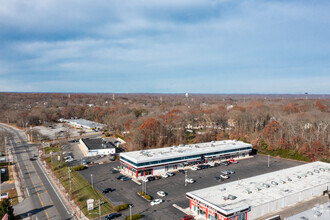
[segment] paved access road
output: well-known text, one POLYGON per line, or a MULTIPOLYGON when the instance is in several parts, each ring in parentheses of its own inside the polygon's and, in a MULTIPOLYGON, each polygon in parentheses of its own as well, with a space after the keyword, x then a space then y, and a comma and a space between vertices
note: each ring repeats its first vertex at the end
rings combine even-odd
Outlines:
POLYGON ((22 131, 14 129, 3 124, 0 124, 0 127, 7 130, 13 134, 13 136, 10 140, 14 157, 18 163, 20 171, 20 176, 23 176, 23 181, 25 200, 14 207, 14 211, 15 215, 19 215, 24 218, 29 216, 30 213, 33 219, 73 219, 67 208, 63 204, 60 198, 49 181, 48 178, 40 167, 41 166, 37 160, 30 161, 33 154, 37 154, 36 146, 26 143, 24 134, 22 131))

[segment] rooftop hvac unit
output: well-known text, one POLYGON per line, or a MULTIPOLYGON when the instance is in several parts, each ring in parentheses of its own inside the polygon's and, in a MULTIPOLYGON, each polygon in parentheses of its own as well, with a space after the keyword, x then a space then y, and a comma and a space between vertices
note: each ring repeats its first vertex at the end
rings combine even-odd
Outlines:
POLYGON ((307 174, 303 174, 300 176, 304 177, 307 177, 307 174))
POLYGON ((237 197, 233 195, 229 194, 228 197, 228 199, 233 200, 235 200, 237 197))
POLYGON ((301 179, 301 176, 297 175, 296 177, 299 179, 301 179))
POLYGON ((261 188, 257 187, 254 188, 258 191, 261 191, 261 188))
POLYGON ((315 173, 319 173, 319 170, 315 169, 314 170, 315 173))
POLYGON ((309 171, 308 170, 307 174, 312 175, 313 175, 313 172, 309 171))
POLYGON ((261 185, 267 188, 271 187, 270 186, 269 184, 264 183, 261 185))
POLYGON ((220 188, 222 189, 218 189, 221 191, 226 191, 226 188, 220 188))
POLYGON ((224 196, 221 197, 225 200, 228 200, 228 197, 224 196))
POLYGON ((252 193, 253 192, 248 189, 245 189, 245 192, 249 194, 250 194, 252 193))
POLYGON ((276 185, 277 185, 279 184, 275 181, 271 181, 271 184, 276 185))
POLYGON ((325 169, 323 168, 319 168, 320 171, 325 172, 325 169))
POLYGON ((199 145, 195 145, 195 148, 199 148, 200 146, 199 145))
POLYGON ((292 181, 292 179, 288 177, 287 179, 288 181, 292 181))
POLYGON ((284 180, 280 180, 280 183, 285 184, 286 182, 284 180))

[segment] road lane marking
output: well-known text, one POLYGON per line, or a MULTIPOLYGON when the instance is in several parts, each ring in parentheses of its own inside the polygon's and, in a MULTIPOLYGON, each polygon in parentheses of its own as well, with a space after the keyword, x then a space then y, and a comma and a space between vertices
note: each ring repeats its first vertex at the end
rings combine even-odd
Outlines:
POLYGON ((31 163, 33 168, 39 179, 47 194, 50 200, 50 201, 55 209, 59 217, 60 216, 61 216, 56 207, 54 204, 53 199, 52 201, 51 197, 48 192, 38 173, 35 168, 31 160, 30 163, 31 163))
POLYGON ((42 206, 44 211, 45 211, 47 218, 48 220, 49 218, 49 216, 47 212, 44 207, 44 205, 41 199, 39 192, 37 190, 33 180, 31 176, 27 166, 26 166, 24 162, 23 163, 27 171, 33 185, 38 196, 38 198, 42 206))
POLYGON ((69 215, 71 214, 67 208, 66 204, 63 202, 62 198, 58 193, 54 186, 53 185, 53 184, 49 178, 48 176, 43 169, 42 167, 41 169, 42 164, 41 166, 39 160, 37 162, 40 168, 44 174, 46 178, 50 184, 54 191, 56 195, 57 195, 63 206, 66 210, 69 215))

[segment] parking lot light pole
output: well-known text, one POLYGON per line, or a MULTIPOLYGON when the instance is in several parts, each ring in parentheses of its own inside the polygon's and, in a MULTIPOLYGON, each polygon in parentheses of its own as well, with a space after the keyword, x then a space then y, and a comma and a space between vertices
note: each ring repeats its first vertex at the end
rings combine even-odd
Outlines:
POLYGON ((93 183, 93 174, 91 174, 91 182, 92 188, 94 188, 93 183))
POLYGON ((132 212, 131 211, 132 205, 130 205, 130 220, 132 220, 132 212))
POLYGON ((186 182, 187 178, 187 171, 185 171, 185 186, 187 186, 187 180, 186 182))
POLYGON ((268 155, 268 167, 270 167, 270 155, 268 155))

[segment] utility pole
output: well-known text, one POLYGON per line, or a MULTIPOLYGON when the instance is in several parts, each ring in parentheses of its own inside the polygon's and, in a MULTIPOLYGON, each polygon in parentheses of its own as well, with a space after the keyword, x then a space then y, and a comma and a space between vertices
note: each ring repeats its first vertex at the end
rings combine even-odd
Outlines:
POLYGON ((69 177, 70 187, 70 199, 72 194, 71 180, 71 170, 72 169, 68 168, 69 177))
POLYGON ((99 220, 100 220, 101 212, 101 200, 99 198, 99 220))
POLYGON ((6 156, 6 160, 8 163, 8 157, 7 144, 7 136, 5 136, 5 146, 4 144, 5 148, 6 156))

